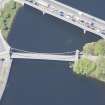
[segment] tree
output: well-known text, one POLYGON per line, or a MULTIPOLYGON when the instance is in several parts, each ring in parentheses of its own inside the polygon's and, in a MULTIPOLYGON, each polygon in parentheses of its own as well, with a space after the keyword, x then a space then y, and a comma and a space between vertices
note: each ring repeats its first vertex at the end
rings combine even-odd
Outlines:
POLYGON ((86 54, 90 54, 94 55, 95 42, 86 44, 85 45, 83 48, 83 52, 86 54))
POLYGON ((13 2, 12 7, 12 9, 16 9, 16 2, 13 2))
POLYGON ((101 74, 104 74, 105 76, 105 58, 102 56, 100 56, 97 61, 96 63, 97 65, 97 70, 99 70, 101 74))
POLYGON ((93 61, 88 60, 90 59, 83 58, 83 57, 79 59, 79 61, 75 63, 73 67, 73 71, 77 74, 88 76, 90 76, 99 80, 104 81, 105 81, 105 40, 99 40, 99 41, 86 44, 83 48, 84 55, 85 53, 86 55, 84 56, 88 56, 88 53, 90 56, 90 54, 94 56, 98 56, 96 57, 98 58, 93 61))
POLYGON ((89 60, 85 58, 80 59, 77 63, 74 64, 73 70, 75 73, 87 76, 96 69, 96 64, 89 60))
POLYGON ((97 56, 100 55, 105 55, 105 40, 99 40, 99 41, 86 44, 85 45, 83 48, 84 55, 85 54, 89 54, 97 56))
POLYGON ((101 55, 105 55, 105 40, 99 40, 96 44, 95 42, 95 47, 94 51, 95 55, 98 55, 96 56, 101 55))

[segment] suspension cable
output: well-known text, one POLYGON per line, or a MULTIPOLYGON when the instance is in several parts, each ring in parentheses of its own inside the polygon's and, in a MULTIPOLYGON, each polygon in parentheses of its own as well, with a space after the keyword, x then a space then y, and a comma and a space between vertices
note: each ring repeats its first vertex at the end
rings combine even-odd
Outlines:
MULTIPOLYGON (((35 52, 27 51, 15 48, 11 48, 12 51, 14 52, 14 51, 27 53, 38 53, 40 52, 35 52)), ((54 53, 53 52, 45 53, 46 54, 62 54, 60 55, 68 54, 72 54, 76 52, 77 51, 74 51, 70 52, 66 52, 54 53)))

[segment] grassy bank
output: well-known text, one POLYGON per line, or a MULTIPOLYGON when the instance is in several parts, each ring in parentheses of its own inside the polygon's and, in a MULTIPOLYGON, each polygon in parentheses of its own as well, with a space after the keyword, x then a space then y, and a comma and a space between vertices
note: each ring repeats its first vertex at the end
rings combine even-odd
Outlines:
POLYGON ((90 59, 82 57, 78 62, 74 64, 73 70, 76 74, 81 75, 88 77, 90 77, 94 78, 98 80, 104 81, 105 83, 105 40, 99 40, 99 41, 86 44, 83 48, 83 50, 85 57, 89 55, 95 56, 98 58, 96 59, 92 59, 92 58, 90 59))
POLYGON ((15 17, 17 12, 21 6, 21 5, 17 3, 12 0, 9 1, 11 2, 9 2, 5 5, 4 9, 0 10, 0 29, 2 33, 4 38, 7 39, 9 33, 11 29, 11 28, 14 18, 15 17))

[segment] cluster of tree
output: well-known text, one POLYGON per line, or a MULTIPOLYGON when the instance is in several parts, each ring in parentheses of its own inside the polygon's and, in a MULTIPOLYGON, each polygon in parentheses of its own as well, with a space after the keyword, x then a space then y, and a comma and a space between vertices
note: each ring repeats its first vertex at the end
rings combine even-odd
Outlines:
POLYGON ((89 60, 85 58, 80 59, 78 62, 77 61, 74 65, 74 69, 73 67, 75 73, 87 76, 91 73, 96 69, 96 64, 89 60))
POLYGON ((86 44, 83 48, 84 55, 85 54, 89 54, 97 56, 101 55, 105 55, 105 40, 99 40, 99 41, 86 44))
POLYGON ((15 2, 11 0, 10 2, 6 4, 3 10, 1 10, 0 19, 0 28, 5 36, 6 36, 7 36, 9 31, 10 31, 11 27, 14 17, 16 14, 16 12, 19 6, 20 5, 15 2), (6 34, 7 35, 5 35, 5 34, 6 34))
POLYGON ((99 40, 99 41, 86 44, 83 48, 83 52, 87 55, 87 54, 91 55, 90 54, 94 56, 98 56, 97 57, 96 61, 92 61, 86 58, 83 58, 79 59, 79 61, 75 63, 73 67, 73 71, 77 74, 83 75, 86 76, 90 76, 102 81, 105 81, 105 40, 99 40))

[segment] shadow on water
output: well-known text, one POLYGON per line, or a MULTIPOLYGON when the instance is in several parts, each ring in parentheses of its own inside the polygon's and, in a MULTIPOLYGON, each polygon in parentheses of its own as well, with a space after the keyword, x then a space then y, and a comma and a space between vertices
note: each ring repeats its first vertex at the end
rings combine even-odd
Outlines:
MULTIPOLYGON (((67 62, 44 61, 36 60, 17 60, 17 59, 13 61, 13 62, 9 79, 5 93, 3 97, 2 104, 3 105, 105 105, 105 84, 97 81, 90 78, 85 78, 76 76, 73 72, 72 74, 72 69, 69 69, 68 64, 67 62)), ((56 52, 71 51, 80 48, 87 42, 95 41, 99 39, 99 38, 94 36, 93 34, 89 33, 88 32, 86 36, 83 36, 83 34, 82 30, 72 25, 60 20, 48 15, 43 16, 41 12, 38 11, 27 6, 26 6, 20 10, 17 15, 13 25, 12 30, 8 39, 8 41, 12 47, 15 47, 21 49, 40 52, 56 52)))

